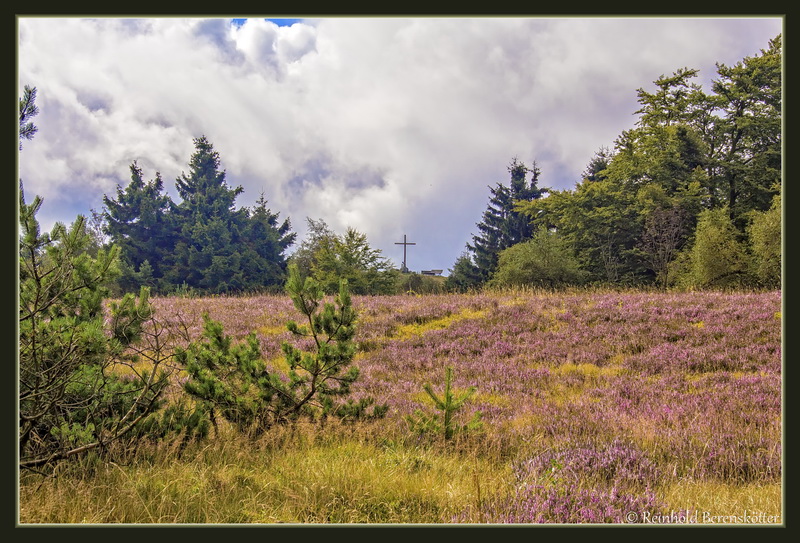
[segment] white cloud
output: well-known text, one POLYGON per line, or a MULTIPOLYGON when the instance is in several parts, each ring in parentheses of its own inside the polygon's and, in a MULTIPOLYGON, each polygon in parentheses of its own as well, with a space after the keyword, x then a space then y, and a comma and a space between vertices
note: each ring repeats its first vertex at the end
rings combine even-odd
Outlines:
POLYGON ((95 19, 22 17, 19 21, 19 84, 38 87, 38 134, 20 153, 20 172, 28 194, 42 194, 48 198, 40 215, 45 228, 102 205, 102 195, 129 181, 128 164, 137 159, 149 179, 161 171, 168 191, 175 197, 174 180, 187 166, 194 138, 205 134, 219 152, 230 184, 245 187, 237 203, 250 206, 263 191, 272 209, 289 218, 302 236, 306 217, 323 218, 339 232, 350 225, 368 234, 369 242, 399 263, 402 255, 393 244, 406 233, 419 244, 408 251, 411 268, 449 268, 463 249, 487 204, 488 186, 508 178, 506 167, 512 157, 540 165, 542 185, 570 189, 598 147, 612 145, 614 138, 635 122, 636 89, 684 66, 700 69, 703 84, 713 78, 715 61, 731 64, 762 49, 781 29, 781 19, 447 18, 328 18, 280 26, 266 20, 250 19, 238 27, 223 19, 95 19))

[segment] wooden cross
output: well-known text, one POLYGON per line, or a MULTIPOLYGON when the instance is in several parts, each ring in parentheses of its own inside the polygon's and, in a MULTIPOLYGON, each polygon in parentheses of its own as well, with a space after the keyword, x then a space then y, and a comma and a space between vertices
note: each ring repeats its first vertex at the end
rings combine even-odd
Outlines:
POLYGON ((405 272, 409 271, 408 270, 406 262, 406 249, 408 245, 416 245, 416 243, 411 242, 407 242, 407 238, 405 234, 404 235, 404 241, 402 242, 395 242, 395 244, 404 246, 404 253, 402 269, 401 271, 405 272))

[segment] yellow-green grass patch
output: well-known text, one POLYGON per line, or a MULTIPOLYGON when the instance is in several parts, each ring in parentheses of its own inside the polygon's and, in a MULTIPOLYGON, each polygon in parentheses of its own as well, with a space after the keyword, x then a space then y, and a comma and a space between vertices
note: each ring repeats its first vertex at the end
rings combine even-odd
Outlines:
POLYGON ((570 375, 581 375, 587 378, 595 379, 603 377, 613 377, 622 374, 627 369, 619 365, 612 365, 600 366, 590 363, 584 363, 576 364, 571 362, 567 362, 552 369, 551 373, 555 375, 567 376, 570 375))
POLYGON ((662 490, 665 501, 675 510, 688 510, 694 513, 689 518, 696 518, 698 523, 734 523, 741 524, 764 523, 782 523, 782 491, 780 482, 765 484, 734 484, 710 481, 699 481, 693 480, 676 482, 662 490))
POLYGON ((487 310, 478 310, 467 308, 459 312, 441 318, 433 319, 423 323, 412 323, 401 326, 393 334, 396 339, 407 339, 411 337, 418 336, 432 330, 439 330, 447 328, 456 322, 468 319, 479 319, 485 317, 488 312, 487 310))
POLYGON ((509 467, 475 457, 467 457, 441 449, 426 449, 399 445, 388 447, 358 441, 332 438, 311 443, 287 442, 278 447, 255 447, 240 439, 226 436, 192 455, 187 454, 179 460, 166 458, 152 465, 134 464, 128 466, 106 463, 97 468, 92 477, 25 478, 22 482, 20 496, 20 522, 25 523, 397 523, 447 523, 465 510, 477 506, 479 495, 483 501, 506 491, 510 474, 509 467))
POLYGON ((288 331, 285 323, 281 324, 271 325, 265 325, 261 326, 256 329, 257 333, 266 336, 280 335, 288 331))

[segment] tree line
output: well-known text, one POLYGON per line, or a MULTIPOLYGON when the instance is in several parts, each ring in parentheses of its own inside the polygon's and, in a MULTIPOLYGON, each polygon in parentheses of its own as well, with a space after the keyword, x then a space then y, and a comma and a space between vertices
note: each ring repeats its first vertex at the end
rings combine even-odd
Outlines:
POLYGON ((476 233, 452 268, 446 285, 457 290, 494 286, 533 285, 547 287, 589 283, 607 285, 694 288, 742 287, 778 288, 781 280, 781 35, 776 36, 767 49, 730 67, 719 63, 711 94, 692 81, 699 71, 685 68, 655 80, 655 92, 638 89, 639 116, 634 128, 623 132, 616 140, 613 149, 600 148, 591 159, 574 190, 538 188, 540 171, 535 164, 529 169, 515 158, 510 165, 511 182, 490 187, 490 202, 476 233))
POLYGON ((115 197, 104 196, 104 211, 94 213, 97 239, 105 238, 121 248, 121 275, 114 286, 120 293, 134 292, 143 285, 161 294, 185 293, 208 294, 274 292, 281 291, 287 278, 288 264, 295 264, 303 277, 313 277, 329 295, 337 292, 340 278, 347 279, 353 294, 392 294, 410 291, 442 291, 442 282, 415 274, 402 274, 380 250, 370 246, 366 235, 351 227, 341 234, 335 232, 322 220, 307 219, 308 235, 290 256, 287 251, 297 240, 289 219, 280 220, 279 214, 269 208, 263 193, 253 207, 235 208, 235 200, 243 191, 241 186, 233 188, 227 185, 224 170, 220 170, 220 155, 204 135, 194 140, 195 150, 189 162, 189 171, 176 178, 175 186, 182 201, 175 203, 164 192, 164 183, 159 173, 152 181, 144 182, 141 170, 135 162, 130 166, 131 180, 125 188, 118 186, 115 197))
POLYGON ((214 294, 280 292, 287 278, 288 265, 293 262, 304 277, 312 275, 329 295, 337 292, 340 278, 348 279, 353 294, 392 294, 410 291, 442 291, 442 282, 415 274, 402 274, 381 251, 370 246, 366 235, 351 227, 341 234, 335 232, 322 220, 307 218, 308 234, 290 256, 287 252, 296 242, 297 233, 292 232, 291 222, 270 209, 263 192, 253 207, 236 207, 236 200, 244 188, 228 186, 219 154, 207 138, 203 136, 195 139, 188 173, 182 173, 174 183, 181 201, 175 202, 165 192, 164 182, 159 172, 147 182, 136 160, 130 166, 130 181, 125 187, 117 186, 116 195, 103 195, 103 211, 92 210, 92 218, 84 223, 93 240, 92 251, 113 245, 119 247, 119 275, 109 287, 118 295, 137 291, 143 285, 158 294, 214 294))
MULTIPOLYGON (((168 197, 160 173, 147 182, 135 160, 130 166, 130 183, 103 197, 104 209, 83 223, 94 239, 88 250, 118 246, 120 272, 110 289, 114 294, 135 293, 143 285, 158 294, 194 293, 205 294, 279 292, 286 280, 288 265, 294 262, 302 275, 314 277, 330 295, 337 291, 339 278, 347 278, 353 294, 460 291, 484 288, 528 285, 551 288, 583 284, 693 288, 750 286, 773 288, 780 286, 781 254, 781 35, 776 36, 766 49, 729 67, 720 63, 709 94, 693 81, 699 71, 685 67, 655 80, 655 91, 638 90, 638 121, 615 140, 613 148, 601 147, 590 160, 574 189, 558 190, 541 186, 539 166, 513 158, 508 167, 510 181, 491 185, 488 206, 460 257, 454 262, 446 281, 402 272, 368 242, 366 234, 350 228, 340 235, 321 220, 307 219, 308 235, 299 245, 289 221, 270 209, 263 193, 252 208, 235 206, 244 188, 229 186, 217 151, 205 136, 196 138, 188 169, 175 180, 179 202, 168 197)), ((33 138, 36 89, 28 88, 20 103, 20 141, 33 138)))

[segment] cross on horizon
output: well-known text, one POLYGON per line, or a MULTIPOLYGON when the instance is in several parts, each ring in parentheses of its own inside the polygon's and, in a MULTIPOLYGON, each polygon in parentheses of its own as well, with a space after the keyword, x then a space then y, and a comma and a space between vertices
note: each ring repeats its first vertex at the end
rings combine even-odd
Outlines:
POLYGON ((400 271, 406 272, 408 271, 407 262, 406 251, 408 245, 417 245, 413 242, 407 242, 407 237, 404 233, 404 242, 394 242, 398 245, 403 245, 404 252, 402 270, 400 271))

